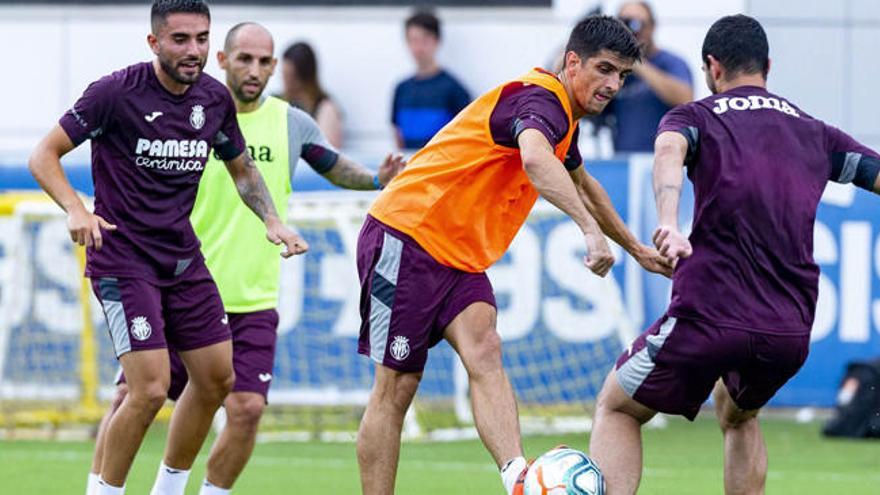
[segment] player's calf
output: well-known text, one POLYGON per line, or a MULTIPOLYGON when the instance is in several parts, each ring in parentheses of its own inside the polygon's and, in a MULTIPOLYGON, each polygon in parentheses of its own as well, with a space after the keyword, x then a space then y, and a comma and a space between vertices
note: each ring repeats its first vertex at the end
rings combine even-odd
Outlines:
POLYGON ((405 415, 414 397, 421 379, 422 373, 396 371, 381 365, 377 365, 374 386, 358 432, 357 453, 361 479, 362 491, 364 495, 393 495, 400 448, 400 438, 405 415))
POLYGON ((206 477, 201 488, 200 495, 211 495, 224 493, 223 490, 230 490, 246 465, 253 450, 256 438, 259 422, 265 407, 265 398, 262 394, 251 392, 232 392, 224 402, 227 418, 226 425, 212 448, 208 461, 206 477))

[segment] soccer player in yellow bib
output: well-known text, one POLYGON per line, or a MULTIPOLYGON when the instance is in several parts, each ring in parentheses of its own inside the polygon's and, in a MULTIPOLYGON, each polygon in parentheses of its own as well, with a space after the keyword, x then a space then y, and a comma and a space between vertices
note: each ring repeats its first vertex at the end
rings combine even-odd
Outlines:
MULTIPOLYGON (((233 389, 225 401, 227 424, 213 445, 200 494, 207 495, 228 493, 250 457, 272 377, 278 319, 277 307, 280 275, 279 247, 266 242, 261 223, 237 198, 237 192, 221 161, 212 158, 205 168, 191 217, 192 224, 200 240, 208 268, 216 280, 233 335, 233 365, 236 377, 233 389)), ((236 25, 227 34, 224 50, 218 53, 219 64, 226 73, 226 82, 236 106, 238 122, 250 151, 263 177, 281 220, 285 222, 293 169, 300 157, 328 180, 339 187, 362 190, 377 189, 390 181, 404 165, 400 156, 388 156, 376 175, 332 149, 311 117, 278 98, 261 96, 276 66, 272 36, 263 26, 249 22, 236 25)), ((161 468, 153 494, 182 495, 189 472, 164 472, 161 468)), ((187 380, 186 372, 172 351, 172 377, 168 397, 176 400, 187 380)), ((99 428, 92 473, 100 472, 103 443, 103 428, 99 428)), ((125 393, 124 377, 120 376, 116 405, 125 393)), ((101 427, 113 412, 111 408, 101 427)))

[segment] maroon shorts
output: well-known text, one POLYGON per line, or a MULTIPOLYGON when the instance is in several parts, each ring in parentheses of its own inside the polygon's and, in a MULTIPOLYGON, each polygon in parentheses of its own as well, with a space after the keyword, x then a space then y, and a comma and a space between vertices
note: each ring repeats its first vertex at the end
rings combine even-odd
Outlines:
MULTIPOLYGON (((269 387, 271 383, 277 337, 278 313, 273 309, 247 313, 229 313, 228 318, 233 337, 233 366, 235 374, 234 392, 255 392, 267 397, 269 387)), ((171 376, 168 398, 175 401, 179 398, 188 380, 188 376, 185 366, 176 351, 169 349, 171 376)), ((116 383, 125 383, 124 374, 120 373, 116 383)))
POLYGON ((410 237, 368 216, 361 230, 357 247, 357 262, 361 286, 360 311, 362 320, 359 339, 358 352, 387 367, 401 372, 419 372, 424 369, 429 349, 442 340, 445 329, 459 313, 473 303, 482 302, 495 306, 495 299, 491 284, 485 273, 469 273, 442 265, 435 260, 410 237))
POLYGON ((722 379, 737 406, 745 411, 762 408, 784 384, 797 373, 806 359, 809 348, 809 335, 777 335, 716 326, 703 321, 672 317, 665 315, 636 339, 618 359, 616 366, 617 381, 628 395, 641 404, 657 411, 672 414, 679 414, 693 420, 710 394, 717 380, 722 379))
POLYGON ((102 277, 92 280, 92 287, 103 309, 116 356, 120 356, 128 352, 170 347, 183 351, 205 347, 232 338, 220 295, 203 259, 199 256, 177 282, 162 287, 142 279, 130 278, 102 277))

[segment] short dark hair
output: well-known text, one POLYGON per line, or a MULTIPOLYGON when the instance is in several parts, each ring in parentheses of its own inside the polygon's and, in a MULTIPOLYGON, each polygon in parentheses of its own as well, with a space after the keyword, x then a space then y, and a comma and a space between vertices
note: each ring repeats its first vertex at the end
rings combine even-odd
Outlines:
POLYGON ((769 47, 765 31, 757 20, 748 16, 740 14, 721 18, 712 25, 706 35, 702 48, 702 59, 708 66, 708 56, 712 55, 725 69, 731 75, 740 73, 747 74, 753 74, 760 73, 766 78, 769 68, 769 47))
POLYGON ((641 50, 637 41, 632 32, 623 22, 616 18, 604 15, 591 15, 584 18, 576 24, 572 31, 566 46, 566 53, 573 50, 581 59, 585 60, 595 55, 604 49, 611 51, 624 58, 635 60, 641 59, 641 50))
POLYGON ((419 27, 434 35, 437 39, 441 39, 441 24, 439 19, 431 10, 418 10, 405 20, 405 31, 412 27, 419 27))
POLYGON ((159 28, 164 24, 170 14, 179 13, 192 13, 204 15, 210 20, 210 11, 207 3, 203 0, 154 0, 151 9, 151 27, 154 34, 158 32, 159 28))

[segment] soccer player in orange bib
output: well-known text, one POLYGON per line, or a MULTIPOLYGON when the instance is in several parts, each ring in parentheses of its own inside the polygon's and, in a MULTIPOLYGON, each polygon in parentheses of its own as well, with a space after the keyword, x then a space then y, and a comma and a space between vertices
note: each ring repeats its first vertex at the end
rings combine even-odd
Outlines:
POLYGON ((584 169, 576 144, 579 118, 600 113, 620 88, 640 54, 637 41, 621 21, 605 16, 592 16, 580 22, 572 31, 560 74, 535 69, 486 93, 464 109, 411 159, 406 169, 385 188, 370 210, 358 241, 357 260, 362 289, 359 352, 372 358, 376 367, 374 387, 360 427, 357 450, 364 495, 389 495, 394 491, 403 419, 417 389, 430 347, 445 338, 460 356, 468 373, 474 417, 480 437, 497 464, 507 493, 513 493, 517 478, 525 469, 514 393, 502 366, 501 341, 495 329, 496 314, 495 299, 485 270, 503 255, 540 195, 566 213, 582 230, 587 254, 583 263, 598 276, 606 276, 614 261, 603 232, 619 243, 647 270, 667 274, 671 271, 657 251, 638 242, 615 211, 604 189, 584 169))

